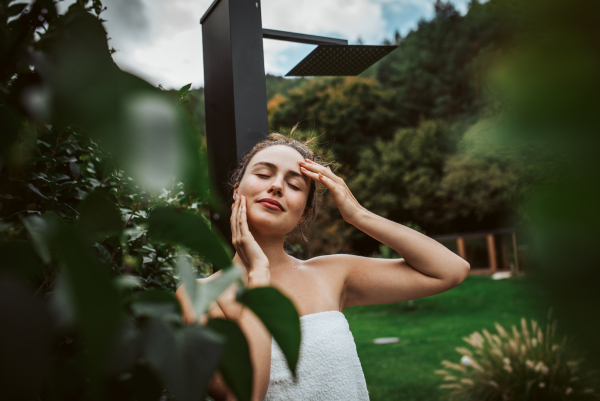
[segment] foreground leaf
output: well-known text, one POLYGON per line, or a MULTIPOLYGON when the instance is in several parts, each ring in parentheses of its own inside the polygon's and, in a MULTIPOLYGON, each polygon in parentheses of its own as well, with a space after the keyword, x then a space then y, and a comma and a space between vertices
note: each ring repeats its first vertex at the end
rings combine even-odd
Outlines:
POLYGON ((183 327, 183 335, 185 346, 182 353, 186 390, 191 396, 193 400, 197 400, 198 396, 205 393, 209 380, 211 379, 217 368, 225 346, 225 338, 217 333, 207 328, 200 326, 183 327))
POLYGON ((43 303, 30 294, 27 288, 17 281, 3 276, 0 280, 0 319, 2 327, 0 331, 0 366, 3 400, 32 399, 39 399, 38 390, 47 379, 48 369, 51 365, 53 357, 53 341, 52 322, 43 303))
POLYGON ((180 400, 184 401, 191 400, 184 386, 183 375, 183 368, 176 341, 171 329, 159 318, 151 318, 144 329, 144 336, 143 354, 145 359, 152 368, 158 373, 166 387, 180 400))
POLYGON ((86 241, 92 242, 108 235, 119 235, 122 229, 121 215, 114 202, 110 201, 105 195, 95 192, 87 196, 81 203, 78 208, 80 215, 77 223, 74 228, 80 236, 84 237, 86 241))
POLYGON ((233 283, 241 278, 241 270, 234 266, 222 270, 218 277, 208 282, 204 283, 196 282, 197 286, 195 298, 193 301, 194 309, 197 315, 200 316, 206 313, 211 303, 229 287, 233 283))
POLYGON ((235 323, 221 319, 211 319, 207 324, 208 327, 223 335, 226 339, 225 350, 219 368, 228 386, 240 401, 250 401, 252 392, 252 387, 253 371, 251 363, 248 345, 245 337, 241 330, 235 323))
POLYGON ((238 301, 247 306, 263 323, 280 347, 294 376, 296 375, 296 370, 299 356, 301 337, 300 321, 298 313, 291 300, 284 295, 278 290, 272 287, 258 287, 246 291, 239 297, 238 301))
POLYGON ((62 218, 53 213, 48 213, 43 216, 44 221, 53 229, 48 231, 47 241, 57 252, 59 259, 63 264, 76 308, 77 323, 80 328, 88 348, 87 363, 92 385, 92 391, 101 391, 100 377, 106 363, 107 355, 121 318, 121 307, 119 294, 106 273, 91 255, 87 246, 83 244, 72 228, 68 227, 62 218))
POLYGON ((51 263, 51 256, 48 247, 43 238, 43 230, 47 229, 44 221, 41 217, 35 216, 29 216, 31 217, 21 219, 31 239, 32 244, 35 249, 37 253, 42 259, 46 263, 51 263))
POLYGON ((168 207, 160 207, 153 210, 150 214, 148 220, 149 227, 148 232, 153 241, 163 241, 183 245, 196 252, 210 261, 216 269, 222 269, 231 265, 232 256, 229 250, 224 244, 216 232, 211 229, 206 221, 198 215, 186 212, 180 212, 168 207))

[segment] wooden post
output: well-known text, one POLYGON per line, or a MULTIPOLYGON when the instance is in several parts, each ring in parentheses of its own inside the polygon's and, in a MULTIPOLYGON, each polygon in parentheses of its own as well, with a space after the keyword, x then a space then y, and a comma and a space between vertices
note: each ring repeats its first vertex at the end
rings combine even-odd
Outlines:
POLYGON ((486 236, 487 240, 487 246, 489 262, 490 269, 493 273, 497 271, 497 261, 495 245, 494 236, 493 234, 489 234, 486 236))
POLYGON ((502 270, 506 270, 508 271, 512 270, 511 267, 510 259, 509 254, 509 249, 508 242, 509 240, 507 236, 503 236, 502 238, 501 236, 502 262, 502 270))
POLYGON ((457 245, 458 255, 462 258, 466 260, 465 240, 464 239, 463 237, 459 237, 456 239, 457 245))
POLYGON ((512 234, 513 249, 515 260, 515 273, 519 273, 519 269, 518 256, 517 247, 516 234, 514 231, 512 234))

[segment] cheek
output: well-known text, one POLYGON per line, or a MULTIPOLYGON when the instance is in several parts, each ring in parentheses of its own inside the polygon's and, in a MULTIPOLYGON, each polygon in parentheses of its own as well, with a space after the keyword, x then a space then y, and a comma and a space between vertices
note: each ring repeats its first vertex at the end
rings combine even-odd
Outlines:
POLYGON ((240 185, 238 192, 242 195, 251 196, 264 190, 265 185, 263 181, 251 178, 243 181, 240 185))
POLYGON ((289 198, 288 203, 298 215, 302 215, 306 206, 306 202, 307 198, 306 194, 300 192, 296 192, 289 198))

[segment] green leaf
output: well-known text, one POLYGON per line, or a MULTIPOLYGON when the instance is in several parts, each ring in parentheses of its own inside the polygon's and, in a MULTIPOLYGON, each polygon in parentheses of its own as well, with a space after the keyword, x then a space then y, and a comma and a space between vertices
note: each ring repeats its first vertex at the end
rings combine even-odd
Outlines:
POLYGON ((128 274, 118 275, 114 280, 114 283, 117 288, 121 290, 130 290, 136 288, 142 287, 145 281, 141 277, 128 274))
POLYGON ((161 290, 148 290, 146 291, 136 293, 132 298, 132 310, 135 316, 162 316, 172 314, 180 316, 181 314, 181 308, 179 303, 171 291, 161 290))
POLYGON ((186 292, 192 303, 197 316, 201 316, 207 312, 210 305, 221 294, 233 283, 241 278, 241 270, 233 265, 216 273, 213 279, 207 282, 200 282, 196 280, 191 267, 188 262, 188 258, 184 255, 180 255, 177 260, 177 266, 181 280, 186 289, 186 292))
POLYGON ((102 263, 106 265, 108 265, 110 262, 112 256, 110 252, 101 243, 95 242, 92 246, 98 250, 99 258, 102 263))
MULTIPOLYGON (((18 136, 19 130, 21 126, 21 114, 13 108, 5 104, 0 105, 0 120, 2 123, 2 135, 0 135, 0 155, 6 160, 10 158, 10 152, 14 143, 18 136)), ((7 35, 4 32, 3 35, 7 35)))
POLYGON ((272 287, 258 287, 246 291, 239 297, 238 301, 247 306, 264 324, 280 347, 294 376, 296 375, 296 371, 299 355, 301 338, 300 321, 299 315, 291 300, 276 289, 272 287))
POLYGON ((159 318, 151 318, 147 323, 144 329, 143 338, 143 352, 144 358, 151 367, 159 374, 165 385, 178 399, 184 401, 191 400, 187 395, 184 387, 182 363, 175 338, 170 328, 159 318))
POLYGON ((88 241, 94 241, 108 235, 119 235, 122 229, 122 224, 119 211, 114 202, 112 202, 105 196, 98 192, 93 192, 84 199, 80 204, 78 209, 80 214, 79 219, 75 227, 76 231, 88 241))
POLYGON ((210 281, 203 283, 196 281, 197 287, 195 297, 193 300, 194 309, 197 315, 200 316, 207 312, 211 303, 233 283, 241 278, 241 270, 234 266, 229 266, 231 267, 221 270, 218 274, 218 276, 210 281))
POLYGON ((70 327, 76 322, 76 307, 73 295, 73 291, 69 282, 66 272, 62 271, 58 275, 53 285, 49 300, 49 309, 54 317, 55 323, 58 328, 70 327))
POLYGON ((0 331, 0 340, 2 356, 0 360, 0 370, 2 374, 2 400, 27 400, 40 399, 38 392, 47 378, 48 368, 52 366, 54 357, 53 347, 54 337, 52 329, 53 325, 45 306, 40 300, 33 296, 27 287, 17 281, 5 276, 0 278, 0 320, 2 327, 0 331))
POLYGON ((0 246, 0 269, 9 272, 9 274, 26 278, 31 278, 31 276, 36 276, 40 278, 44 278, 44 267, 42 261, 35 250, 31 242, 27 241, 1 241, 0 246))
POLYGON ((178 94, 179 97, 181 98, 190 88, 192 84, 193 83, 190 83, 186 85, 179 89, 178 94))
POLYGON ((107 360, 108 351, 113 341, 121 316, 121 306, 119 293, 104 270, 91 255, 91 250, 59 216, 53 213, 46 213, 42 218, 47 222, 47 226, 53 228, 48 231, 48 241, 57 252, 59 260, 63 264, 72 292, 78 324, 87 347, 86 360, 91 383, 91 391, 102 392, 101 381, 101 375, 107 360))
POLYGON ((219 368, 228 386, 240 401, 250 401, 252 392, 253 381, 253 373, 247 341, 239 327, 235 323, 222 319, 210 319, 206 326, 226 337, 226 341, 224 353, 219 368))
POLYGON ((225 347, 225 338, 212 330, 201 326, 189 326, 182 329, 185 346, 182 355, 185 377, 185 383, 187 391, 192 397, 193 400, 197 400, 199 394, 204 394, 209 381, 212 377, 218 366, 225 347))
POLYGON ((28 182, 27 186, 30 190, 36 194, 44 199, 49 200, 49 198, 43 195, 33 184, 29 183, 28 182))
POLYGON ((188 212, 180 212, 168 207, 160 207, 153 210, 148 218, 149 234, 152 240, 157 241, 163 241, 183 245, 197 252, 204 257, 211 261, 216 269, 221 269, 230 266, 232 258, 229 250, 224 244, 217 232, 211 229, 206 221, 199 216, 188 212))
POLYGON ((196 298, 196 291, 198 287, 192 268, 189 263, 187 255, 179 255, 176 262, 176 266, 184 286, 187 294, 189 298, 193 303, 196 298))
POLYGON ((45 227, 46 222, 40 217, 36 216, 30 216, 30 217, 22 219, 23 224, 27 230, 32 242, 33 246, 37 253, 45 263, 51 263, 51 255, 43 232, 49 228, 45 227))

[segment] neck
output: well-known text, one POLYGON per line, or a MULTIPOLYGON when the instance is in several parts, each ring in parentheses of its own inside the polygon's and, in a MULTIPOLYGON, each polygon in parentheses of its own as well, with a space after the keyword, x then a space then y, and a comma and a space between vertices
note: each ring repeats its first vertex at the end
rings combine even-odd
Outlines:
MULTIPOLYGON (((291 257, 284 252, 284 246, 285 236, 277 236, 261 235, 260 233, 252 232, 254 238, 269 261, 269 268, 270 270, 285 266, 289 263, 291 257)), ((234 262, 239 265, 244 265, 237 253, 234 258, 234 262)))

